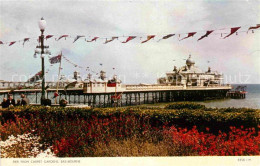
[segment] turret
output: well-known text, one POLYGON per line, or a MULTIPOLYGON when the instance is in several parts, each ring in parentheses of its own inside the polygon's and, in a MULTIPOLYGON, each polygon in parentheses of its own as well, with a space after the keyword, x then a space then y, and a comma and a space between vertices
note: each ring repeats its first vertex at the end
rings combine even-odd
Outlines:
POLYGON ((177 72, 177 67, 175 65, 173 71, 177 72))
POLYGON ((186 64, 190 70, 190 67, 194 66, 195 62, 191 57, 191 55, 188 56, 190 57, 186 60, 186 64))
POLYGON ((101 70, 100 73, 100 78, 101 80, 105 80, 106 76, 106 72, 105 72, 101 70))

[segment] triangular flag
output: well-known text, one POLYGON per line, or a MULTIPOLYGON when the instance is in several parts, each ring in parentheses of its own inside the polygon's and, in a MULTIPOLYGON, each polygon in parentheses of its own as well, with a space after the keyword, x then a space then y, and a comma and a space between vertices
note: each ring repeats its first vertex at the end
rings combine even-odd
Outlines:
POLYGON ((68 35, 63 35, 61 36, 57 39, 57 41, 63 38, 65 38, 65 41, 67 36, 68 38, 68 35))
POLYGON ((9 46, 10 46, 16 43, 16 41, 12 41, 14 42, 10 42, 9 46))
POLYGON ((258 24, 254 27, 249 27, 248 31, 253 29, 257 29, 260 28, 260 24, 258 24))
POLYGON ((118 39, 118 37, 113 37, 109 40, 106 39, 105 43, 103 44, 106 44, 116 39, 118 39))
POLYGON ((195 32, 191 32, 187 34, 189 35, 185 37, 180 40, 180 41, 190 37, 192 37, 197 33, 195 32))
POLYGON ((198 40, 198 41, 206 37, 209 37, 207 36, 213 32, 213 30, 209 31, 207 31, 205 35, 201 36, 198 40))
POLYGON ((79 36, 76 36, 76 37, 73 42, 73 43, 77 41, 79 38, 84 37, 86 36, 77 35, 79 36))
POLYGON ((23 42, 23 47, 25 43, 27 40, 28 42, 30 38, 25 38, 23 42))
POLYGON ((135 36, 130 36, 126 39, 127 40, 121 43, 127 43, 129 41, 134 39, 135 38, 137 37, 135 36))
POLYGON ((156 36, 154 35, 150 35, 146 37, 148 38, 146 40, 141 42, 142 43, 144 43, 150 40, 156 36))
POLYGON ((86 42, 91 42, 95 41, 100 37, 95 37, 91 40, 86 42))
POLYGON ((46 38, 46 40, 54 36, 52 35, 47 35, 46 38))
POLYGON ((167 39, 175 35, 176 34, 170 34, 165 36, 161 39, 159 40, 158 41, 158 42, 163 39, 167 39))
POLYGON ((0 40, 0 44, 3 44, 2 40, 1 42, 0 40))
POLYGON ((237 30, 241 28, 242 27, 233 27, 235 28, 231 28, 231 31, 229 35, 228 33, 228 35, 224 37, 224 39, 230 36, 236 32, 237 30))

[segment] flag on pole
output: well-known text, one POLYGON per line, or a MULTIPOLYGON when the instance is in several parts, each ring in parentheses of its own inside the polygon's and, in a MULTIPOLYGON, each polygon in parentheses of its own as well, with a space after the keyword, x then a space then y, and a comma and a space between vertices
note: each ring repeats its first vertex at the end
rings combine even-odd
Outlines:
POLYGON ((23 45, 23 47, 25 43, 27 40, 28 42, 30 38, 24 38, 23 45))
POLYGON ((229 35, 228 33, 228 35, 224 37, 224 39, 230 36, 236 32, 237 30, 241 28, 242 27, 233 27, 235 28, 231 28, 231 31, 229 35))
POLYGON ((137 37, 135 36, 130 36, 126 39, 127 40, 121 43, 125 43, 129 42, 129 41, 134 39, 135 38, 137 37))
POLYGON ((175 35, 176 34, 169 34, 163 37, 163 38, 158 40, 157 42, 161 41, 163 39, 167 39, 175 35))
POLYGON ((47 35, 46 38, 46 40, 54 36, 52 35, 47 35))
POLYGON ((195 32, 192 32, 188 33, 188 35, 180 40, 180 41, 186 39, 190 37, 192 37, 197 33, 195 32))
POLYGON ((68 35, 63 35, 61 36, 56 40, 58 41, 63 38, 65 38, 66 41, 66 37, 70 36, 68 35))
POLYGON ((114 40, 119 38, 117 37, 113 37, 109 40, 106 39, 105 43, 103 44, 106 44, 113 41, 114 40))
POLYGON ((209 37, 207 36, 213 32, 213 30, 209 31, 207 31, 205 35, 201 36, 197 41, 198 41, 206 37, 209 37))
POLYGON ((73 43, 77 41, 79 38, 84 37, 86 36, 80 35, 79 35, 77 36, 76 37, 73 42, 73 43))
POLYGON ((100 37, 95 37, 91 40, 86 42, 91 42, 95 41, 100 37))
POLYGON ((150 40, 156 36, 154 35, 150 35, 146 37, 148 38, 146 40, 141 42, 142 43, 144 43, 150 40))
POLYGON ((9 46, 10 46, 16 43, 16 41, 12 41, 14 42, 10 42, 9 46))
POLYGON ((62 55, 60 54, 57 56, 53 57, 49 59, 49 62, 52 64, 59 63, 61 60, 62 55))
POLYGON ((54 92, 54 94, 53 98, 55 98, 59 96, 58 92, 54 92))

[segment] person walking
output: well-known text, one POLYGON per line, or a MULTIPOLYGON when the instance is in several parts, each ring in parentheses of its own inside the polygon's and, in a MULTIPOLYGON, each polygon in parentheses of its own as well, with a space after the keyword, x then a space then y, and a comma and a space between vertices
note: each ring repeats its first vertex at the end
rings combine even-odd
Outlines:
POLYGON ((22 97, 21 102, 21 106, 25 106, 30 104, 29 99, 23 94, 21 94, 21 99, 22 97))

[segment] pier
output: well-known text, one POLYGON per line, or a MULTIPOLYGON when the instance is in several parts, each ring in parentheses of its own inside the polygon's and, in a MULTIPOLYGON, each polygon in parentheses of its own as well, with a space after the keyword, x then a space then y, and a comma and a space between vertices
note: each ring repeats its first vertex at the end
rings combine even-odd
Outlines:
MULTIPOLYGON (((84 93, 83 88, 75 88, 66 90, 62 89, 59 90, 59 95, 57 98, 58 104, 61 99, 67 99, 68 103, 74 105, 78 104, 82 104, 87 105, 93 107, 103 107, 122 106, 126 106, 146 104, 151 104, 164 102, 185 101, 199 101, 215 99, 219 99, 227 97, 227 93, 230 89, 230 86, 199 88, 200 87, 178 88, 171 88, 171 86, 165 86, 165 88, 161 87, 161 89, 155 88, 157 87, 150 88, 147 86, 143 86, 142 90, 139 85, 137 90, 131 85, 128 87, 126 87, 127 91, 119 91, 115 93, 110 91, 106 92, 84 93), (115 95, 117 99, 115 101, 115 95)), ((22 89, 12 91, 13 97, 15 100, 20 99, 20 94, 25 94, 29 99, 31 104, 35 104, 36 105, 40 104, 41 94, 41 89, 22 89)), ((54 95, 55 89, 47 89, 46 94, 47 98, 51 100, 53 105, 55 102, 54 95)), ((0 91, 0 100, 7 97, 7 96, 10 91, 6 90, 4 91, 0 91)))
POLYGON ((246 98, 246 93, 248 92, 242 91, 231 91, 227 93, 227 96, 233 99, 242 99, 246 98))
POLYGON ((246 90, 246 86, 239 86, 234 89, 236 90, 229 91, 227 94, 227 96, 233 99, 242 99, 246 98, 246 92, 247 94, 246 90))

